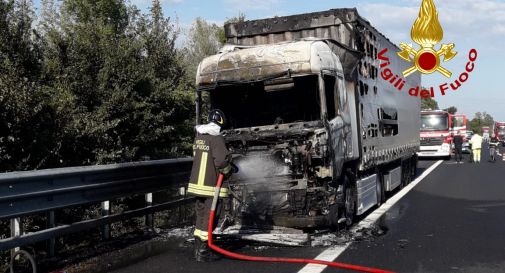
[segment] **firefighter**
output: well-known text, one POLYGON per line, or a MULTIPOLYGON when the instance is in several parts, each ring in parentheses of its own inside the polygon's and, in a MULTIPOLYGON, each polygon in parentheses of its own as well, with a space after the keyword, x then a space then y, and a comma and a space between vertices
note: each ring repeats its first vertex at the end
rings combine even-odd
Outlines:
POLYGON ((453 138, 454 147, 455 153, 455 159, 457 162, 458 163, 463 163, 462 150, 463 141, 463 137, 461 136, 459 131, 457 131, 453 138))
POLYGON ((477 133, 475 134, 474 134, 470 140, 471 146, 472 144, 473 161, 476 163, 480 163, 481 152, 482 142, 482 137, 477 133))
MULTIPOLYGON (((195 260, 202 262, 217 260, 220 256, 207 247, 208 236, 207 229, 208 221, 217 179, 219 173, 230 174, 235 167, 231 164, 231 157, 225 143, 224 138, 220 133, 221 129, 225 123, 225 117, 222 111, 216 109, 209 112, 209 123, 195 126, 196 135, 193 147, 193 164, 188 188, 188 192, 196 197, 195 211, 196 217, 196 222, 194 234, 195 240, 194 250, 195 260)), ((222 187, 219 196, 222 197, 228 197, 228 192, 226 187, 222 187)), ((217 215, 220 211, 219 208, 216 211, 217 215)))
POLYGON ((496 155, 500 155, 498 147, 499 147, 499 142, 494 133, 490 139, 489 146, 489 151, 490 157, 489 161, 494 162, 496 161, 496 155))

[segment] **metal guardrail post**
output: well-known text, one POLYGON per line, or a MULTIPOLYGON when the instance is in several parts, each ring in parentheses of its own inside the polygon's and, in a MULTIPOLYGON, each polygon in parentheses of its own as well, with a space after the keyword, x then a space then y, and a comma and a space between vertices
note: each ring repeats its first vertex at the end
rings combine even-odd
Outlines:
MULTIPOLYGON (((101 204, 102 217, 105 217, 109 215, 110 213, 110 201, 103 201, 101 204)), ((102 239, 104 240, 108 240, 110 237, 110 224, 106 224, 102 226, 102 239)))
MULTIPOLYGON (((186 220, 183 214, 184 214, 184 209, 181 207, 179 207, 178 210, 178 222, 180 223, 186 220)), ((186 188, 184 187, 180 187, 179 190, 179 195, 182 197, 186 197, 186 188)))
MULTIPOLYGON (((154 219, 153 214, 146 214, 146 219, 145 217, 146 222, 146 226, 152 229, 154 226, 154 219)), ((152 206, 153 198, 153 194, 151 193, 146 193, 145 195, 146 207, 150 207, 152 206)))
MULTIPOLYGON (((21 218, 12 218, 11 220, 10 218, 10 223, 11 237, 19 237, 21 234, 21 230, 20 226, 21 218)), ((21 248, 18 247, 11 249, 11 258, 15 258, 18 259, 15 255, 20 249, 21 248)))
MULTIPOLYGON (((52 238, 47 241, 47 251, 49 255, 49 257, 54 257, 55 253, 55 248, 56 238, 52 238)), ((55 212, 53 211, 49 211, 47 217, 47 228, 54 228, 55 226, 55 212)))

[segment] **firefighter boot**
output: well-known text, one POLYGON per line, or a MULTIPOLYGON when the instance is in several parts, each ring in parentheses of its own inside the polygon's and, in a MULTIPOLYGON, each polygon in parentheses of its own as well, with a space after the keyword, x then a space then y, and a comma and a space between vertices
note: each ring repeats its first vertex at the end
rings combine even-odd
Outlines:
POLYGON ((194 252, 195 260, 198 262, 210 262, 218 260, 222 257, 207 246, 207 241, 202 241, 200 238, 196 237, 195 239, 194 248, 194 252))

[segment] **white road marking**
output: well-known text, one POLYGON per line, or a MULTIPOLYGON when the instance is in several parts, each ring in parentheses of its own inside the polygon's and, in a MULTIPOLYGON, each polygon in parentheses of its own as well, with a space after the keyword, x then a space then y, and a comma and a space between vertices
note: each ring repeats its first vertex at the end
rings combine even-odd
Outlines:
MULTIPOLYGON (((429 174, 439 166, 444 160, 439 160, 424 171, 421 175, 408 185, 396 194, 390 198, 383 204, 372 212, 364 219, 351 228, 351 232, 359 230, 363 228, 369 228, 387 211, 412 189, 418 184, 429 174)), ((353 242, 349 242, 343 245, 335 246, 328 248, 319 254, 315 259, 318 260, 329 261, 333 261, 339 257, 351 244, 353 242)), ((319 273, 323 271, 327 266, 323 265, 308 264, 297 273, 319 273)))

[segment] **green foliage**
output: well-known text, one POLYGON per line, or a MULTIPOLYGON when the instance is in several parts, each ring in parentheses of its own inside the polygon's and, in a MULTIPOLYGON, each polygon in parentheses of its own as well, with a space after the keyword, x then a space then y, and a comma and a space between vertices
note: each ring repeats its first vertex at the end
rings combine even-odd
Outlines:
POLYGON ((0 3, 0 170, 23 170, 29 168, 36 168, 42 165, 50 151, 51 144, 52 112, 44 102, 48 95, 43 92, 40 85, 41 55, 37 33, 31 28, 33 15, 31 1, 2 1, 0 3))
POLYGON ((481 134, 482 136, 483 129, 482 131, 482 127, 487 127, 485 126, 492 128, 493 125, 494 127, 494 118, 489 114, 485 112, 477 112, 474 117, 468 124, 468 129, 473 131, 475 133, 481 134))
POLYGON ((439 107, 437 101, 430 97, 426 98, 422 98, 421 101, 421 109, 424 110, 435 110, 439 109, 439 107))
POLYGON ((451 114, 455 114, 457 113, 457 109, 455 106, 451 106, 443 110, 446 111, 451 114))
POLYGON ((187 44, 186 43, 187 59, 188 75, 195 77, 198 65, 205 57, 216 54, 223 45, 224 32, 222 27, 212 23, 210 23, 199 17, 195 19, 189 32, 187 44))
POLYGON ((239 12, 238 15, 231 18, 227 18, 227 19, 224 24, 235 23, 240 23, 245 22, 246 18, 246 17, 245 13, 241 12, 239 12))
POLYGON ((34 13, 30 1, 0 0, 0 171, 4 171, 119 162, 189 155, 193 135, 194 105, 193 90, 194 74, 189 76, 184 59, 187 51, 176 49, 175 42, 179 33, 178 27, 168 18, 164 17, 159 0, 154 0, 149 14, 142 15, 138 9, 122 0, 66 0, 57 5, 51 0, 43 0, 38 24, 33 28, 34 13))
MULTIPOLYGON (((238 23, 245 22, 246 18, 246 16, 244 13, 240 12, 238 12, 240 13, 236 16, 227 19, 224 24, 234 23, 238 23)), ((219 35, 219 39, 223 45, 224 44, 226 43, 226 37, 224 32, 224 28, 219 28, 218 37, 219 35)))

